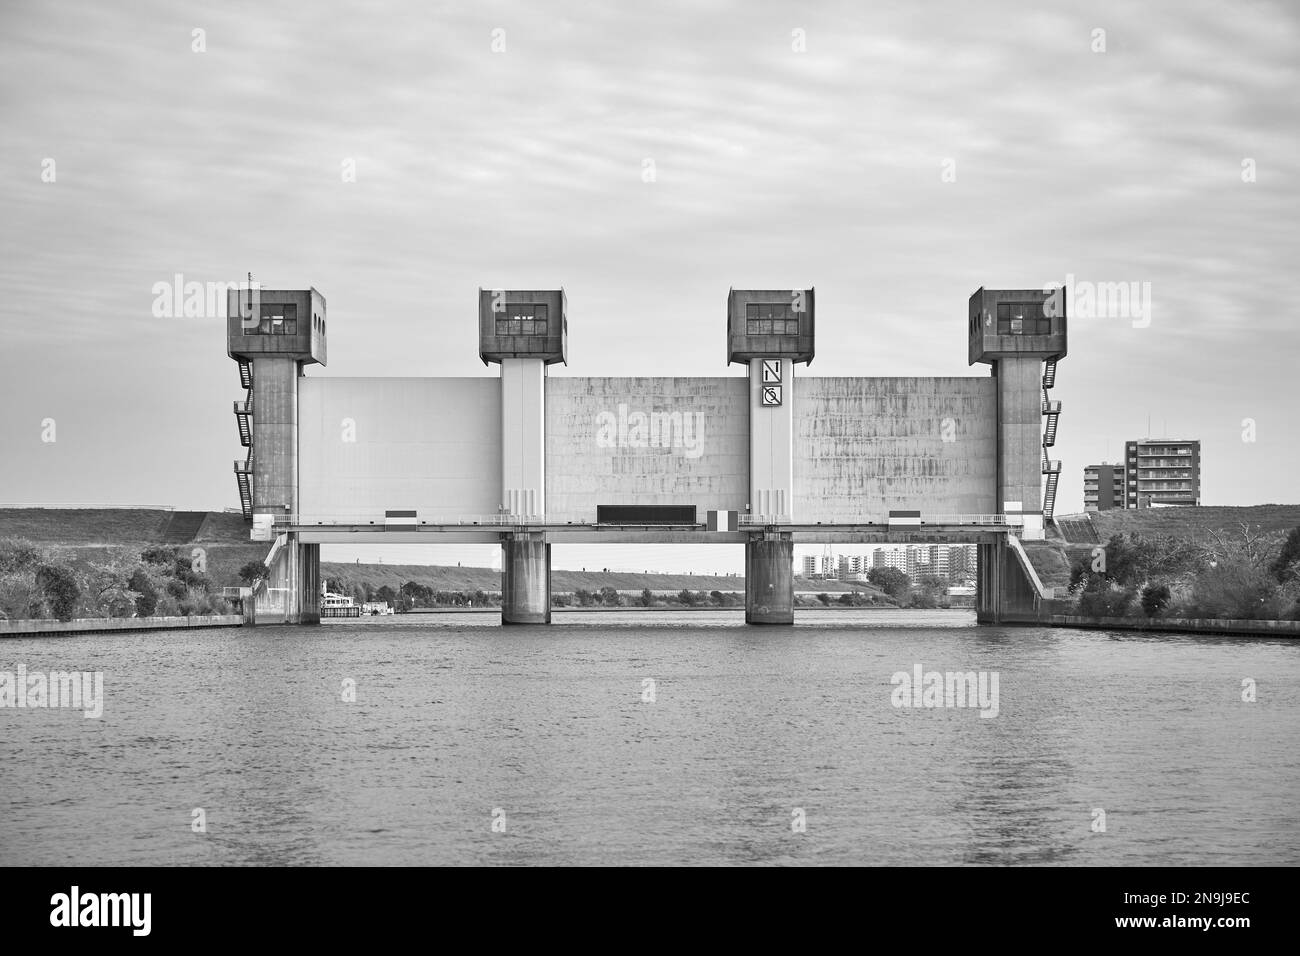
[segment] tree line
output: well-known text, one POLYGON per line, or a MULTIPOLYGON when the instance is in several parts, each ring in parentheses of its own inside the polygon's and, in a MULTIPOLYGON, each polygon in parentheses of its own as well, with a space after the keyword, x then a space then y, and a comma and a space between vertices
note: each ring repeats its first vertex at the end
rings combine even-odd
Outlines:
POLYGON ((1269 620, 1300 620, 1300 526, 1279 540, 1244 524, 1236 532, 1210 532, 1207 540, 1196 542, 1170 536, 1112 535, 1105 544, 1078 558, 1072 566, 1069 590, 1075 612, 1086 617, 1119 617, 1140 615, 1149 618, 1269 620))
POLYGON ((71 549, 42 547, 22 539, 0 539, 0 617, 11 620, 29 619, 122 618, 230 614, 230 604, 217 593, 218 588, 207 574, 205 560, 177 549, 158 545, 139 552, 126 548, 106 548, 89 562, 77 562, 71 549))

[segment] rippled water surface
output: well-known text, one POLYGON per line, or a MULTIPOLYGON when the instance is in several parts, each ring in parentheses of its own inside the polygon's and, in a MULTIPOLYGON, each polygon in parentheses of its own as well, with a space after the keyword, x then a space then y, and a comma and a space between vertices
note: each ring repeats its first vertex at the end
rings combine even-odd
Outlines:
POLYGON ((97 721, 70 710, 0 708, 0 864, 988 864, 1297 864, 1300 856, 1300 642, 977 626, 967 612, 802 611, 796 627, 745 628, 739 613, 558 612, 551 627, 501 629, 492 615, 427 615, 287 627, 0 640, 0 670, 103 670, 106 707, 97 721), (901 709, 891 705, 891 674, 924 670, 998 672, 999 715, 987 720, 971 709, 901 709), (1258 702, 1242 702, 1242 679, 1257 681, 1258 702), (191 832, 193 809, 205 810, 207 833, 191 832), (1106 833, 1093 833, 1094 808, 1105 810, 1106 833), (355 703, 342 701, 345 680, 355 681, 355 703), (801 809, 807 832, 792 831, 801 809))

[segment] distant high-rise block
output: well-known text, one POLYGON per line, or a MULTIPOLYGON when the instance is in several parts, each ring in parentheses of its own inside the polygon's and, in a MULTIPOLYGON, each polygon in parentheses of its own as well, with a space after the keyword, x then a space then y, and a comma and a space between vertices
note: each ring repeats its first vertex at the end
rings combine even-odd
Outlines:
POLYGON ((1201 503, 1201 468, 1199 440, 1146 439, 1126 442, 1123 508, 1130 509, 1168 506, 1197 505, 1201 503))
POLYGON ((1084 470, 1084 511, 1098 511, 1124 507, 1124 493, 1125 483, 1124 466, 1118 464, 1103 463, 1086 466, 1084 470))

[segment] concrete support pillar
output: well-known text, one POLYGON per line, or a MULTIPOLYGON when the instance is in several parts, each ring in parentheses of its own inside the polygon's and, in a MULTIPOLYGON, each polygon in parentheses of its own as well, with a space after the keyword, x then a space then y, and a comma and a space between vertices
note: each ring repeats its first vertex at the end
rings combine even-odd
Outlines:
POLYGON ((543 359, 502 359, 501 364, 502 453, 502 509, 505 514, 535 517, 545 515, 545 387, 546 367, 543 359))
POLYGON ((297 607, 297 624, 319 624, 321 619, 320 614, 321 583, 320 568, 320 544, 298 544, 297 607))
POLYGON ((793 360, 773 358, 750 360, 750 514, 793 521, 794 399, 793 360), (763 404, 763 391, 765 384, 775 388, 780 405, 763 404), (778 382, 765 382, 764 363, 776 367, 778 382))
POLYGON ((1001 624, 1002 592, 1002 574, 1004 563, 1005 544, 995 543, 977 545, 977 622, 983 624, 1001 624))
POLYGON ((272 355, 258 355, 252 361, 253 379, 252 443, 253 461, 252 493, 254 513, 296 514, 298 478, 298 382, 302 363, 297 358, 272 355))
POLYGON ((1002 513, 1009 503, 1019 503, 1022 512, 1032 515, 1042 513, 1042 355, 1029 355, 1024 357, 1005 357, 997 360, 994 373, 997 381, 997 441, 998 497, 995 504, 1002 513))
POLYGON ((1016 550, 1004 538, 995 543, 978 545, 977 598, 977 623, 999 624, 1009 620, 1023 621, 1027 617, 1036 617, 1041 611, 1039 593, 1016 550))
POLYGON ((793 535, 787 531, 751 535, 745 545, 746 624, 793 624, 793 535))
POLYGON ((551 620, 551 550, 542 533, 528 532, 508 535, 502 544, 502 624, 549 624, 551 620))
POLYGON ((297 533, 288 533, 286 542, 279 550, 270 571, 267 586, 283 596, 283 623, 298 624, 320 624, 320 593, 321 589, 319 544, 299 543, 297 533))

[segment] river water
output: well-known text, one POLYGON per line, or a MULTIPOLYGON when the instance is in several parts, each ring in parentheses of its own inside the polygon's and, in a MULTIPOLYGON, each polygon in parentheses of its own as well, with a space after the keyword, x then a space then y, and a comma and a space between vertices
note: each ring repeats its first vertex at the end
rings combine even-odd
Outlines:
POLYGON ((103 671, 104 708, 98 720, 71 709, 0 708, 0 864, 968 864, 1300 864, 1300 642, 975 626, 971 612, 801 611, 795 627, 744 627, 741 612, 559 612, 550 627, 500 629, 493 615, 457 614, 333 621, 319 627, 272 627, 0 640, 0 671, 103 671), (997 674, 997 715, 959 707, 902 707, 891 676, 931 670, 997 674), (1243 679, 1256 681, 1256 701, 1243 702, 1243 679))

